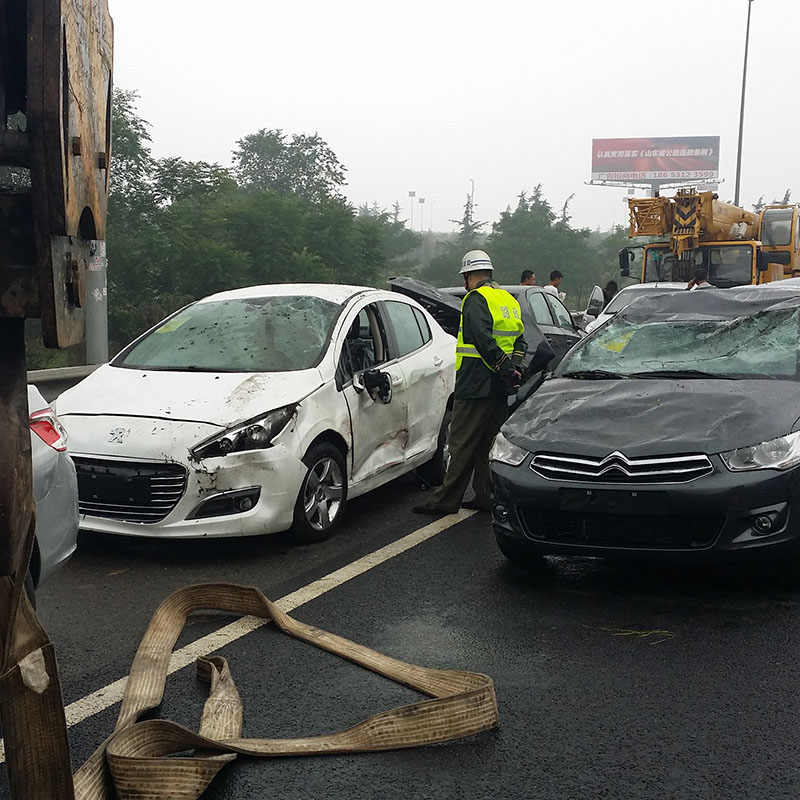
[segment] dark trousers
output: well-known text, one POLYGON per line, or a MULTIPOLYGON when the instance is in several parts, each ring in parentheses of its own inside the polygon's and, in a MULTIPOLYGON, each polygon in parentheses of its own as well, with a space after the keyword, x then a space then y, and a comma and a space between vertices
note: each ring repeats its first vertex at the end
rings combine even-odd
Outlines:
POLYGON ((506 397, 492 397, 454 401, 448 441, 449 445, 450 461, 443 484, 434 491, 431 502, 448 513, 455 513, 460 505, 471 477, 476 504, 490 506, 489 451, 494 438, 509 414, 506 397))

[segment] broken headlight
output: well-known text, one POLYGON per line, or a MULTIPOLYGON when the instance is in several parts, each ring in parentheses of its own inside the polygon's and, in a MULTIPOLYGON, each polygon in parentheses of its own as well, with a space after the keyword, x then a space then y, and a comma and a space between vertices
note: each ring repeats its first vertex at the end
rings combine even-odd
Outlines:
POLYGON ((514 466, 519 466, 525 459, 529 455, 528 451, 510 442, 502 433, 498 433, 495 438, 490 451, 489 459, 514 466))
POLYGON ((225 456, 231 453, 267 448, 272 446, 273 439, 282 432, 292 417, 297 406, 289 405, 247 421, 203 441, 191 449, 192 456, 199 459, 225 456))
POLYGON ((800 431, 755 445, 720 453, 720 457, 727 468, 732 471, 742 471, 760 469, 771 469, 786 470, 800 464, 800 431))

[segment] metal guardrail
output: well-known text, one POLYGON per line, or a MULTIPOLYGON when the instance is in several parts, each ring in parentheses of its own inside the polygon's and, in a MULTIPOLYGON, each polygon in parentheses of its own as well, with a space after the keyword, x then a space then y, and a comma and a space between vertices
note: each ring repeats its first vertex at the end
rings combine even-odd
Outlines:
POLYGON ((49 402, 57 398, 60 393, 75 385, 97 369, 99 365, 98 364, 39 370, 32 370, 27 372, 27 382, 36 386, 44 398, 49 402))

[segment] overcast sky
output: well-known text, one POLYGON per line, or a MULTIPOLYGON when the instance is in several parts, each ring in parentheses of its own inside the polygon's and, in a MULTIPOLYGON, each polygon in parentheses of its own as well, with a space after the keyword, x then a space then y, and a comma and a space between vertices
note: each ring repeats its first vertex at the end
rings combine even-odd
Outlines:
MULTIPOLYGON (((411 217, 409 190, 426 201, 413 207, 413 227, 427 229, 452 230, 473 183, 478 219, 492 222, 521 193, 541 182, 546 198, 558 209, 572 193, 573 225, 606 228, 626 221, 625 189, 589 186, 592 138, 711 135, 721 136, 720 197, 733 199, 747 0, 702 0, 669 4, 654 0, 454 1, 449 0, 268 2, 261 0, 108 0, 115 25, 115 86, 140 92, 138 113, 151 124, 153 154, 228 164, 237 140, 262 128, 321 135, 347 168, 346 196, 355 205, 375 202, 387 209, 399 201, 404 219, 411 217)), ((800 202, 800 151, 797 141, 800 101, 796 72, 800 0, 754 0, 752 7, 740 204, 748 207, 762 195, 771 200, 789 188, 800 202)))

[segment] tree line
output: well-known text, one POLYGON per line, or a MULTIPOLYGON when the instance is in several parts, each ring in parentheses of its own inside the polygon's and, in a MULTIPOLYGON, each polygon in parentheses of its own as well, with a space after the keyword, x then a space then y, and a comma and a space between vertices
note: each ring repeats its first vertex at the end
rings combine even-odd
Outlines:
MULTIPOLYGON (((112 114, 112 156, 107 227, 109 337, 112 354, 176 308, 214 292, 246 285, 299 281, 330 282, 383 286, 391 275, 411 275, 439 286, 457 284, 461 257, 469 248, 484 247, 491 253, 499 282, 516 283, 523 269, 534 269, 539 283, 545 283, 551 269, 561 270, 572 307, 587 296, 592 285, 617 275, 616 253, 627 237, 621 229, 605 234, 571 226, 567 200, 557 213, 545 199, 541 186, 520 194, 513 209, 509 207, 492 225, 474 220, 469 197, 456 234, 437 236, 432 244, 406 226, 398 204, 386 211, 375 204, 354 207, 343 195, 347 169, 318 134, 288 134, 279 129, 263 129, 237 140, 230 167, 177 157, 155 158, 151 153, 149 124, 136 113, 137 92, 115 90, 112 114)), ((29 368, 80 363, 80 354, 47 352, 41 347, 34 322, 29 337, 29 368)))

